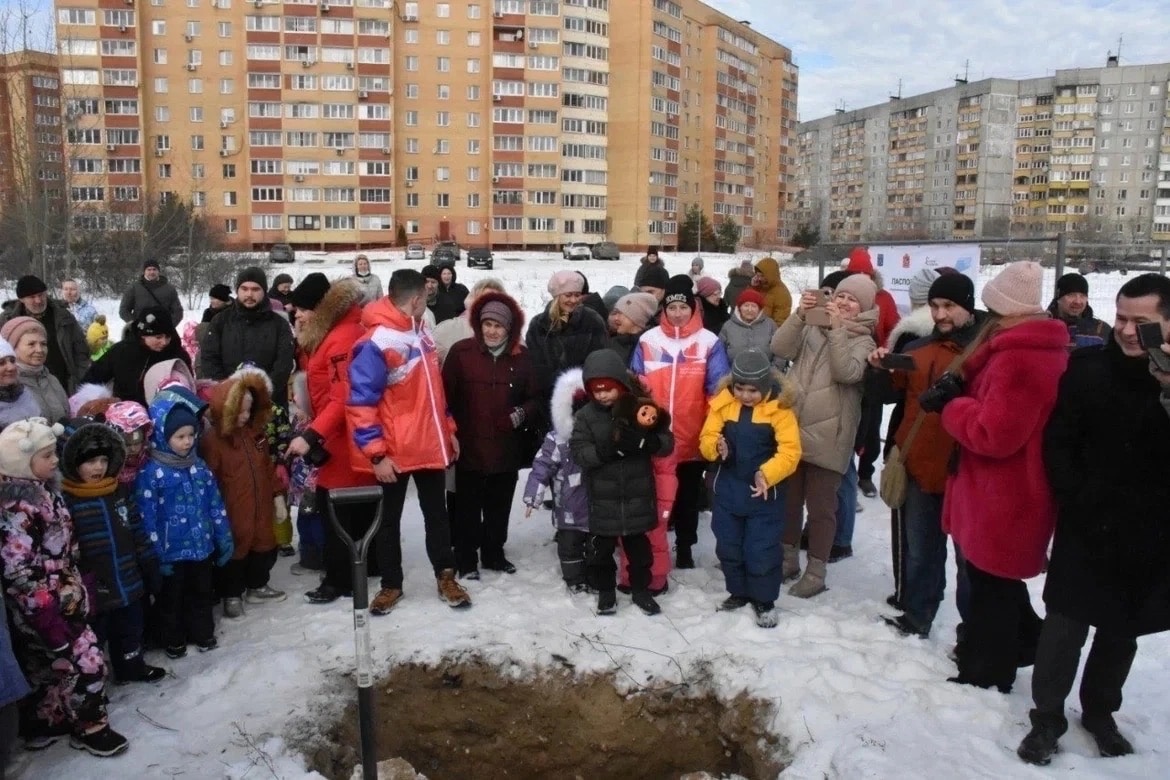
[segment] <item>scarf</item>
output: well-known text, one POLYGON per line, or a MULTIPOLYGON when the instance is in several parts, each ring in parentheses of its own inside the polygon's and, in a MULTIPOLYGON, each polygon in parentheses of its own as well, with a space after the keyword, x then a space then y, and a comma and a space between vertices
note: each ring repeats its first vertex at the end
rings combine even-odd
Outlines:
POLYGON ((187 470, 194 466, 197 461, 196 448, 193 446, 190 452, 185 456, 180 456, 174 453, 160 450, 152 450, 150 454, 150 458, 163 465, 178 469, 187 470))
POLYGON ((95 498, 110 495, 116 491, 119 483, 115 477, 106 477, 97 482, 89 483, 75 482, 67 478, 62 481, 64 491, 78 498, 95 498))
POLYGON ((506 340, 497 347, 488 347, 486 344, 484 345, 490 354, 495 358, 499 358, 508 347, 508 343, 506 340))
POLYGON ((0 403, 13 403, 20 397, 24 390, 24 385, 18 381, 11 386, 0 386, 0 403))

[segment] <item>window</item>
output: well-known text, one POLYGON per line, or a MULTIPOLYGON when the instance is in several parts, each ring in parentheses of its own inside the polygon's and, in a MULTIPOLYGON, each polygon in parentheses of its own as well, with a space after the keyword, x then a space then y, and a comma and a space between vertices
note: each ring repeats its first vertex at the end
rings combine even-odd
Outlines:
POLYGON ((58 10, 58 23, 62 25, 82 25, 91 26, 96 24, 96 16, 95 11, 91 9, 71 8, 62 8, 58 10))
POLYGON ((449 45, 450 41, 450 30, 436 30, 436 45, 449 45))
POLYGON ((415 72, 419 70, 419 60, 418 56, 410 55, 405 58, 405 70, 411 72, 415 72))
POLYGON ((438 193, 436 196, 436 206, 440 208, 449 208, 450 204, 450 196, 446 193, 438 193))
POLYGON ((436 62, 438 72, 450 72, 450 57, 439 56, 436 62))
POLYGON ((478 31, 468 31, 466 38, 466 45, 471 47, 481 46, 481 33, 478 31))

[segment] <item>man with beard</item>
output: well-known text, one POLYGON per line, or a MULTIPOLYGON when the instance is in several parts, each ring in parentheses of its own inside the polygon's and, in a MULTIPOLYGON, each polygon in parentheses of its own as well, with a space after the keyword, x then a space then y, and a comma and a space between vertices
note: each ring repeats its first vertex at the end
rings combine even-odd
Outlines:
POLYGON ((1062 322, 1068 327, 1070 337, 1069 350, 1086 346, 1103 346, 1109 338, 1110 332, 1108 325, 1093 316, 1093 311, 1088 302, 1089 287, 1087 279, 1079 273, 1072 272, 1064 275, 1057 280, 1055 297, 1048 309, 1049 314, 1062 322))
POLYGON ((273 384, 273 403, 287 409, 288 397, 288 381, 294 365, 294 347, 292 330, 287 320, 270 308, 267 295, 267 280, 263 269, 250 267, 241 271, 237 277, 236 300, 211 320, 209 329, 200 346, 200 376, 215 380, 223 380, 232 375, 241 364, 250 363, 266 372, 273 384))
POLYGON ((46 284, 39 278, 32 275, 26 275, 18 280, 16 287, 17 302, 8 307, 0 318, 0 325, 16 317, 27 316, 37 320, 45 329, 47 336, 47 355, 45 365, 48 370, 60 383, 67 394, 72 394, 91 364, 91 358, 85 336, 76 319, 64 303, 49 298, 46 284))

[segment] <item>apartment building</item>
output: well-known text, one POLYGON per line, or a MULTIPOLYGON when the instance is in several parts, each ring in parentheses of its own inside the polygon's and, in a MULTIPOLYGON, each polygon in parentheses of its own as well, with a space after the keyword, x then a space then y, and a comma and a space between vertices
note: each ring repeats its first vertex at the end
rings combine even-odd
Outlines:
MULTIPOLYGON (((65 167, 63 138, 61 85, 55 55, 26 50, 0 55, 0 215, 10 209, 33 209, 46 217, 61 210, 65 197, 65 167)), ((39 243, 48 237, 44 235, 30 235, 29 239, 39 243)))
POLYGON ((261 247, 280 242, 325 248, 392 244, 400 227, 410 240, 456 239, 468 245, 555 247, 567 242, 611 240, 627 247, 675 244, 680 211, 697 202, 718 222, 725 215, 744 225, 747 235, 778 232, 794 124, 797 72, 788 50, 696 0, 487 0, 480 2, 367 0, 58 0, 56 11, 67 142, 79 193, 100 206, 84 219, 94 227, 118 229, 138 226, 149 203, 178 197, 205 211, 234 246, 261 247))
POLYGON ((1059 70, 1052 76, 1025 80, 988 79, 914 96, 802 123, 798 131, 798 165, 790 222, 818 225, 825 240, 930 239, 1043 235, 1065 230, 1080 241, 1137 243, 1170 237, 1170 106, 1166 98, 1170 64, 1123 66, 1112 57, 1105 67, 1059 70))

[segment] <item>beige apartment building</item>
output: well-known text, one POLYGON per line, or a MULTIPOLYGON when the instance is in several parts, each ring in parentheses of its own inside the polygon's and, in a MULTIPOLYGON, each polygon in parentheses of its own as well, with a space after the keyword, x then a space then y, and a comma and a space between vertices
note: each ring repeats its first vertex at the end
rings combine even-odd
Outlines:
POLYGON ((797 78, 789 50, 695 0, 489 0, 478 2, 365 0, 57 0, 56 24, 72 193, 87 204, 84 223, 105 229, 135 228, 151 202, 178 197, 204 211, 235 246, 260 248, 278 242, 319 249, 393 245, 401 227, 410 241, 458 240, 467 245, 557 247, 571 241, 614 241, 627 248, 676 245, 678 224, 688 204, 699 203, 715 223, 733 217, 749 238, 777 237, 791 169, 797 78))
POLYGON ((888 239, 931 239, 1051 235, 1063 231, 1079 242, 1135 245, 1170 239, 1170 63, 1124 66, 1111 56, 1104 67, 1057 70, 1052 76, 1024 80, 988 79, 903 98, 802 123, 798 132, 798 166, 787 224, 807 223, 820 228, 823 240, 841 242, 888 239))
POLYGON ((40 216, 36 219, 22 220, 29 232, 26 238, 30 244, 38 245, 50 239, 54 228, 49 216, 59 213, 64 203, 66 182, 62 119, 61 86, 56 56, 31 50, 0 55, 0 215, 14 209, 40 216))

